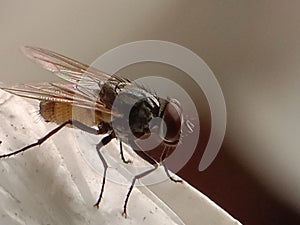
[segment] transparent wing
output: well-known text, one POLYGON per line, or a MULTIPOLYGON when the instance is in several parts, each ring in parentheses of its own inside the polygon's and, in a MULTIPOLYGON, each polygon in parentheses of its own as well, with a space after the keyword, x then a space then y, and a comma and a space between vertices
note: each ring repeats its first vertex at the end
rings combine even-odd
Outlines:
POLYGON ((112 75, 107 74, 97 69, 75 60, 54 52, 52 51, 36 47, 31 47, 27 46, 23 47, 23 51, 26 56, 42 66, 44 68, 49 71, 66 80, 71 83, 78 84, 82 80, 83 76, 90 78, 90 82, 95 83, 103 82, 108 80, 116 82, 129 82, 128 80, 112 75))
MULTIPOLYGON (((130 81, 126 79, 120 78, 114 75, 109 75, 95 68, 90 67, 87 65, 75 60, 49 50, 36 47, 27 47, 23 47, 23 51, 26 56, 47 70, 53 73, 59 77, 67 81, 69 84, 65 85, 63 84, 49 83, 29 85, 20 85, 12 87, 0 87, 2 89, 6 91, 19 96, 33 99, 57 102, 65 103, 69 103, 76 106, 88 108, 111 114, 113 114, 99 98, 99 94, 101 90, 102 85, 107 82, 114 87, 121 83, 126 84, 130 83, 130 81)), ((116 112, 113 116, 120 116, 116 112)))

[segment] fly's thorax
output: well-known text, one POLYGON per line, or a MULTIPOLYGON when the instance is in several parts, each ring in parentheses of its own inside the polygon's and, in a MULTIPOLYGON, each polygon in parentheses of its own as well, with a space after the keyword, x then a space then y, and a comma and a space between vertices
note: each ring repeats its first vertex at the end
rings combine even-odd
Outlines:
POLYGON ((114 118, 112 122, 112 126, 117 137, 121 139, 136 139, 150 133, 150 128, 149 123, 152 119, 158 115, 159 109, 159 105, 157 100, 155 96, 151 95, 145 96, 142 92, 143 90, 139 89, 135 90, 130 88, 126 89, 123 89, 123 91, 119 93, 113 105, 112 110, 122 115, 122 118, 114 118))
POLYGON ((63 103, 48 101, 41 101, 40 104, 40 115, 44 118, 46 122, 52 122, 57 124, 61 124, 69 120, 76 120, 81 122, 85 124, 86 125, 91 126, 98 125, 101 121, 108 122, 110 121, 110 115, 106 115, 105 113, 99 112, 88 108, 78 107, 68 103, 63 103))
POLYGON ((111 109, 117 94, 116 90, 117 84, 112 83, 108 81, 102 84, 101 85, 101 91, 99 93, 99 98, 101 102, 105 104, 105 106, 109 109, 111 109))
POLYGON ((129 116, 129 124, 131 131, 134 135, 134 136, 139 137, 146 135, 150 133, 150 124, 149 124, 152 119, 158 116, 159 109, 159 105, 155 104, 154 103, 152 98, 146 98, 139 101, 131 108, 129 116))

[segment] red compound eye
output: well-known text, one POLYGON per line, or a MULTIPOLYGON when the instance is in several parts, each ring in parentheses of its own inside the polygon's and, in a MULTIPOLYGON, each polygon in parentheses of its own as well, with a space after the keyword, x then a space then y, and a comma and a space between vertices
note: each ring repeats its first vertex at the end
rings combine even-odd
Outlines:
POLYGON ((178 103, 174 101, 169 101, 166 105, 163 116, 162 118, 165 124, 161 126, 160 136, 164 139, 165 142, 171 144, 175 144, 179 141, 180 137, 182 120, 181 109, 179 103, 178 103))

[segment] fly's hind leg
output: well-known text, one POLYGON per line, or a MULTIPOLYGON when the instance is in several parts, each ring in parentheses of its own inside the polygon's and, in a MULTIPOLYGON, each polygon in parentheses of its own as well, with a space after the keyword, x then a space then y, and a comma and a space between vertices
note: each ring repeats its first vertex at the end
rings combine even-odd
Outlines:
POLYGON ((39 139, 38 140, 37 142, 33 143, 11 153, 5 154, 0 155, 0 159, 2 158, 6 158, 26 151, 31 149, 36 146, 38 146, 42 144, 52 136, 58 132, 63 128, 68 125, 71 125, 75 127, 88 133, 94 134, 97 135, 101 133, 101 131, 90 127, 76 120, 68 120, 57 127, 51 131, 43 137, 39 139))

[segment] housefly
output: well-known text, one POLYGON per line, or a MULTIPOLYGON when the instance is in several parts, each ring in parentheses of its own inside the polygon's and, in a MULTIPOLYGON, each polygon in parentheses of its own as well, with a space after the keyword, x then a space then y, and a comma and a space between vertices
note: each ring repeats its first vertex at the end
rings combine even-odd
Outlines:
POLYGON ((22 97, 39 100, 40 104, 39 112, 46 122, 52 122, 58 124, 58 126, 36 142, 10 153, 0 155, 0 159, 19 154, 43 143, 49 138, 65 127, 70 127, 77 128, 91 134, 98 135, 102 135, 106 134, 96 146, 97 153, 103 164, 104 169, 100 193, 94 206, 98 208, 104 192, 106 176, 108 165, 100 150, 113 139, 117 139, 120 143, 120 152, 121 158, 124 163, 130 163, 130 160, 126 160, 123 154, 122 142, 129 144, 138 155, 148 162, 154 167, 134 176, 130 187, 125 199, 122 216, 127 217, 127 205, 132 190, 137 179, 144 177, 154 171, 161 163, 164 167, 167 175, 173 182, 182 182, 171 177, 165 165, 164 160, 169 156, 180 140, 183 120, 181 107, 179 102, 174 99, 164 99, 152 93, 142 86, 123 78, 113 75, 109 75, 89 66, 62 55, 45 49, 34 47, 24 47, 24 54, 47 70, 68 82, 66 84, 60 83, 45 83, 33 85, 19 85, 12 87, 0 87, 5 91, 22 97), (136 140, 140 139, 144 139, 150 136, 153 129, 157 133, 162 147, 157 155, 151 155, 149 151, 144 151, 136 144, 136 140), (159 118, 153 123, 150 122, 155 118, 159 118))

